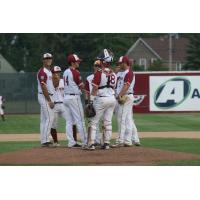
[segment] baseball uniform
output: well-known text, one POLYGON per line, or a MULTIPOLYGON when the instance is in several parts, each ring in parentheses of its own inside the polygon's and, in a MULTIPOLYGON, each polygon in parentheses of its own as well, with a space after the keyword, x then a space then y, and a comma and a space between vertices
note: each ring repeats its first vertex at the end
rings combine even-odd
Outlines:
POLYGON ((112 136, 112 118, 114 109, 116 104, 116 100, 114 94, 115 94, 114 89, 116 85, 117 79, 116 75, 113 73, 111 69, 107 68, 102 68, 104 69, 99 69, 94 75, 93 82, 92 80, 92 85, 98 87, 97 95, 94 100, 93 104, 96 111, 96 116, 95 116, 90 120, 91 134, 91 143, 94 144, 97 130, 98 124, 101 118, 103 118, 103 124, 105 128, 104 143, 105 144, 109 144, 112 136))
POLYGON ((125 95, 129 98, 128 99, 126 103, 122 105, 121 106, 118 102, 117 105, 117 111, 118 131, 118 137, 117 141, 122 144, 132 145, 132 135, 134 126, 133 125, 132 115, 133 99, 133 90, 135 82, 135 78, 132 70, 130 68, 124 71, 121 71, 117 73, 117 80, 116 94, 118 95, 121 91, 124 86, 124 84, 128 84, 130 86, 129 87, 125 95))
POLYGON ((68 140, 68 145, 69 147, 73 147, 76 143, 74 139, 72 130, 72 126, 75 122, 77 126, 78 131, 80 134, 80 138, 83 146, 86 145, 87 141, 86 134, 86 130, 84 118, 84 113, 80 95, 81 95, 81 90, 78 88, 84 83, 81 79, 80 73, 77 69, 70 67, 66 69, 63 75, 64 83, 64 104, 66 108, 67 118, 66 129, 68 140))
POLYGON ((48 92, 50 98, 53 103, 53 98, 54 90, 55 90, 53 85, 52 78, 52 72, 48 69, 44 67, 43 67, 38 71, 37 75, 38 89, 38 100, 41 107, 40 120, 40 136, 41 144, 43 144, 49 142, 49 138, 50 132, 52 125, 54 117, 54 109, 51 109, 42 91, 41 85, 44 84, 46 85, 48 92))
MULTIPOLYGON (((86 79, 85 86, 85 90, 90 94, 91 94, 93 86, 92 87, 92 83, 94 76, 94 74, 89 75, 86 79)), ((95 139, 95 143, 100 144, 101 142, 101 136, 99 128, 99 122, 97 125, 97 130, 95 139)), ((90 125, 90 120, 89 123, 90 125)))
POLYGON ((3 121, 5 121, 4 112, 3 105, 5 101, 5 98, 2 96, 0 96, 0 114, 2 118, 3 121))

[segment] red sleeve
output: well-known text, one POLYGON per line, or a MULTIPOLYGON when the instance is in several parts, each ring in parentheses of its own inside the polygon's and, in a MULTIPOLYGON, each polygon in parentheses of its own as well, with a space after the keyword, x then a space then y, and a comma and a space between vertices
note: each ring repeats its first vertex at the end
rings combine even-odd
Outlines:
POLYGON ((94 75, 94 77, 92 83, 93 85, 98 86, 100 85, 102 72, 101 71, 97 71, 94 75))
POLYGON ((46 83, 47 79, 47 75, 44 71, 43 69, 40 69, 38 73, 38 79, 41 84, 42 84, 46 83))
POLYGON ((89 84, 88 80, 86 80, 85 85, 85 89, 89 94, 90 92, 89 84))
POLYGON ((74 81, 79 87, 82 83, 83 85, 83 82, 79 71, 77 70, 73 70, 72 68, 71 72, 72 71, 74 81))
POLYGON ((133 71, 130 71, 125 75, 124 82, 125 83, 131 84, 133 80, 133 76, 134 77, 133 71))

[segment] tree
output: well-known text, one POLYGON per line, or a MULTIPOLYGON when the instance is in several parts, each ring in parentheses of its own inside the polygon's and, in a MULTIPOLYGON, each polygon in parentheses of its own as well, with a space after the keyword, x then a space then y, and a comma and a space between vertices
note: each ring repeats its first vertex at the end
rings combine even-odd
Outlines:
POLYGON ((190 34, 189 41, 190 39, 190 44, 188 45, 187 52, 187 61, 185 65, 184 64, 184 69, 189 70, 199 70, 200 68, 200 34, 190 34))
POLYGON ((153 62, 148 69, 148 71, 168 71, 168 67, 164 66, 162 61, 161 60, 157 60, 153 62))

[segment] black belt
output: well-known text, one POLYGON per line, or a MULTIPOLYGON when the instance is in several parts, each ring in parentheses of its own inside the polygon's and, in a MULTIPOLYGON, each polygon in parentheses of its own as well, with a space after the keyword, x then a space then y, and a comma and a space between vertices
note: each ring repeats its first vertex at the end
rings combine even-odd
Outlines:
POLYGON ((134 93, 128 93, 128 95, 132 94, 134 93))
POLYGON ((80 95, 78 94, 64 94, 67 95, 71 95, 75 96, 76 95, 80 95))
POLYGON ((63 102, 54 102, 54 104, 63 104, 63 102))
MULTIPOLYGON (((53 94, 48 93, 48 95, 53 96, 53 94)), ((40 93, 38 94, 42 94, 44 93, 40 93)))

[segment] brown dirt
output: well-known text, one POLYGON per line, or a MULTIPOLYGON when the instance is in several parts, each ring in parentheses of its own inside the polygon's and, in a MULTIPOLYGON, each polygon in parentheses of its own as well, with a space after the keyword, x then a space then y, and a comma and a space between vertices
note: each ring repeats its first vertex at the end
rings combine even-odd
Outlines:
POLYGON ((143 165, 156 165, 158 162, 165 161, 188 160, 193 159, 200 159, 200 155, 195 155, 195 154, 167 151, 149 148, 139 147, 128 147, 118 148, 107 150, 98 150, 92 151, 94 152, 78 149, 71 149, 64 147, 58 148, 38 148, 26 150, 0 154, 0 165, 83 165, 143 165))
MULTIPOLYGON (((200 138, 200 132, 195 131, 185 132, 176 132, 172 131, 174 132, 140 132, 139 134, 140 138, 150 138, 148 137, 154 138, 158 137, 161 138, 200 138)), ((0 141, 39 141, 39 133, 35 133, 33 134, 0 134, 0 141)), ((65 133, 59 133, 58 136, 59 140, 66 140, 66 136, 65 133)), ((113 133, 113 138, 116 138, 116 133, 113 133)))

